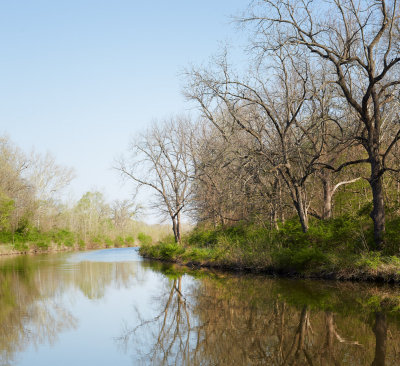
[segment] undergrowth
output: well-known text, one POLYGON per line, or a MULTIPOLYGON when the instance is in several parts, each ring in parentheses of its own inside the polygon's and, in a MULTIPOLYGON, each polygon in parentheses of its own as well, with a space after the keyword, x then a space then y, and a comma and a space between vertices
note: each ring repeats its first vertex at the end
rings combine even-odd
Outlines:
POLYGON ((0 231, 0 244, 5 244, 13 250, 18 252, 37 251, 45 252, 51 249, 62 248, 80 249, 81 250, 90 248, 115 247, 129 246, 134 244, 136 240, 131 236, 119 236, 112 238, 104 235, 100 235, 83 237, 77 233, 64 229, 55 229, 47 232, 43 232, 31 227, 14 232, 0 231))
POLYGON ((252 270, 286 272, 307 275, 320 275, 344 278, 367 279, 375 277, 385 280, 400 280, 400 261, 399 257, 400 231, 400 219, 388 220, 385 241, 385 249, 381 252, 375 251, 373 239, 372 226, 364 212, 359 212, 352 216, 344 216, 326 221, 312 220, 308 233, 303 233, 297 219, 289 220, 279 225, 279 230, 271 230, 265 226, 245 223, 229 227, 208 228, 199 226, 182 238, 182 243, 175 243, 172 237, 168 237, 155 244, 142 244, 140 251, 144 256, 163 260, 209 266, 219 266, 252 270))

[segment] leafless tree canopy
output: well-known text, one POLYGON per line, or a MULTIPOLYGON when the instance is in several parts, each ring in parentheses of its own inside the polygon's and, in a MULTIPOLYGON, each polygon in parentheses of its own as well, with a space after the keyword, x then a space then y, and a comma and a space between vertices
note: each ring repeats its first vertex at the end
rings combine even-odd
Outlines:
POLYGON ((187 207, 191 196, 191 187, 190 183, 193 176, 193 165, 190 156, 191 122, 185 117, 177 117, 166 121, 162 124, 155 124, 143 134, 133 140, 129 148, 129 157, 118 161, 116 167, 122 175, 132 180, 138 187, 143 186, 150 187, 155 194, 156 198, 154 206, 171 219, 175 241, 181 241, 181 215, 187 207))
MULTIPOLYGON (((399 15, 400 10, 396 0, 365 1, 339 0, 318 2, 314 1, 290 1, 286 0, 254 2, 253 12, 242 19, 243 23, 249 23, 254 27, 256 34, 255 46, 261 51, 261 57, 268 57, 274 51, 285 49, 291 54, 301 53, 307 55, 314 65, 314 73, 319 73, 322 65, 329 71, 328 81, 336 85, 339 98, 348 105, 357 118, 360 127, 354 137, 364 149, 364 157, 346 162, 346 166, 363 162, 370 164, 370 174, 368 178, 373 197, 373 209, 370 215, 374 223, 375 241, 380 247, 385 229, 385 212, 383 178, 385 171, 398 171, 398 166, 392 166, 387 162, 400 137, 400 132, 398 115, 399 69, 400 54, 399 43, 400 30, 399 15)), ((333 170, 341 170, 343 165, 337 167, 325 166, 333 170)))

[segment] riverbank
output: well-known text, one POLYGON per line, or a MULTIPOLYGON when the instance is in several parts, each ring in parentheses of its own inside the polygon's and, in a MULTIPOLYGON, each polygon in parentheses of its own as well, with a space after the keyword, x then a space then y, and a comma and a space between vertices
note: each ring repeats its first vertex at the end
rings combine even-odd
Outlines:
POLYGON ((140 233, 136 240, 131 236, 119 236, 112 238, 101 236, 95 236, 86 238, 82 238, 76 233, 61 229, 48 232, 43 232, 32 230, 25 233, 20 233, 0 232, 0 256, 12 255, 29 254, 49 253, 73 251, 78 251, 95 249, 129 247, 138 246, 140 242, 150 244, 152 241, 150 236, 140 233))
POLYGON ((0 244, 0 256, 8 256, 28 254, 41 254, 62 252, 66 252, 81 251, 90 250, 111 248, 132 247, 138 247, 138 244, 130 245, 131 244, 123 245, 119 245, 97 244, 80 246, 80 245, 67 246, 53 243, 46 247, 38 247, 33 244, 29 246, 24 249, 17 249, 11 244, 0 244))
POLYGON ((172 238, 167 238, 154 245, 141 245, 140 254, 144 257, 172 262, 193 267, 205 267, 236 271, 246 271, 282 275, 294 277, 362 281, 372 281, 400 283, 400 257, 393 252, 398 243, 392 243, 386 246, 386 251, 378 252, 371 249, 373 243, 371 229, 367 226, 360 226, 356 223, 345 223, 342 218, 325 222, 316 223, 308 233, 303 233, 295 221, 288 221, 277 230, 270 230, 254 225, 243 224, 227 228, 220 228, 209 230, 202 228, 198 228, 182 239, 182 244, 173 243, 172 238))

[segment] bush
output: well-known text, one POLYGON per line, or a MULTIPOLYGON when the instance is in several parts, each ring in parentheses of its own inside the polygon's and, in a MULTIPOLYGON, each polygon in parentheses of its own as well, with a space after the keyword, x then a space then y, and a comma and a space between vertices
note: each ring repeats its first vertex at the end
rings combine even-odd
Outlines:
POLYGON ((67 230, 62 229, 55 231, 51 232, 51 238, 53 242, 60 246, 60 245, 64 245, 68 247, 72 247, 76 241, 75 236, 75 234, 67 230))
POLYGON ((214 258, 215 257, 214 252, 212 249, 206 248, 191 248, 182 253, 182 258, 186 260, 194 261, 195 262, 199 262, 209 260, 214 258))
POLYGON ((85 241, 81 238, 79 239, 78 240, 78 245, 81 250, 85 248, 86 246, 85 241))
POLYGON ((135 241, 133 237, 134 236, 129 236, 125 237, 125 243, 128 245, 133 245, 135 241))
POLYGON ((49 244, 43 241, 38 241, 40 242, 36 242, 35 245, 36 248, 39 249, 47 250, 49 246, 49 244))
POLYGON ((169 242, 165 243, 161 243, 160 246, 160 254, 161 258, 166 259, 173 259, 177 256, 182 254, 186 251, 185 250, 182 246, 177 243, 173 242, 169 242))
POLYGON ((316 268, 322 265, 326 265, 329 261, 328 256, 323 253, 317 248, 310 247, 306 247, 298 250, 289 248, 283 248, 273 253, 272 257, 277 263, 280 269, 301 271, 302 270, 308 270, 316 268))
POLYGON ((152 237, 149 235, 147 235, 142 232, 140 232, 137 237, 139 241, 142 245, 151 245, 153 241, 152 237))
POLYGON ((125 246, 124 245, 124 240, 121 236, 117 236, 114 240, 114 246, 118 248, 119 247, 125 246))
POLYGON ((108 238, 107 236, 104 240, 105 246, 108 248, 113 246, 113 242, 112 239, 108 238))
POLYGON ((377 252, 367 252, 362 254, 360 258, 354 263, 356 267, 372 269, 375 270, 382 264, 382 260, 381 253, 377 252))
POLYGON ((187 239, 189 245, 191 245, 199 247, 207 247, 216 245, 218 241, 218 232, 215 230, 209 230, 195 229, 189 236, 187 239))

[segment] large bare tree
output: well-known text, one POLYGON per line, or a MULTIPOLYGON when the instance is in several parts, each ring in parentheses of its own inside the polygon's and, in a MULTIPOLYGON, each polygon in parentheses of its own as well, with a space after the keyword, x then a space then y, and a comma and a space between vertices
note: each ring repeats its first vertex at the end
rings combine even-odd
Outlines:
POLYGON ((191 179, 193 175, 193 168, 188 141, 192 132, 190 120, 185 117, 175 117, 158 124, 154 124, 143 134, 131 142, 129 150, 129 157, 118 161, 115 168, 124 176, 132 179, 137 187, 146 186, 153 190, 156 196, 155 207, 171 219, 174 237, 176 242, 181 241, 181 214, 186 207, 191 196, 191 179))

